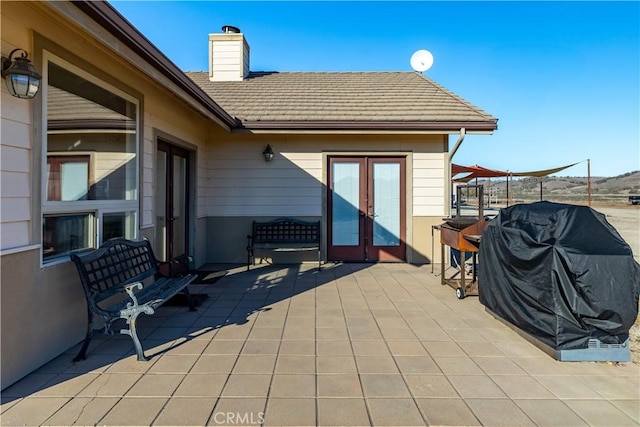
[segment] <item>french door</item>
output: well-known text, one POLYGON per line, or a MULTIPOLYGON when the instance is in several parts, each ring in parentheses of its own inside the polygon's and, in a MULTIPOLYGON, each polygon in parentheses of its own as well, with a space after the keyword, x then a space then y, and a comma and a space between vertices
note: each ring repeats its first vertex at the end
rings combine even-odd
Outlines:
POLYGON ((328 223, 327 256, 330 261, 400 261, 406 259, 406 202, 405 157, 339 157, 329 157, 328 202, 328 223))
POLYGON ((156 223, 157 227, 155 252, 160 261, 167 261, 184 258, 188 255, 189 205, 189 151, 163 141, 159 140, 157 145, 156 184, 156 223))

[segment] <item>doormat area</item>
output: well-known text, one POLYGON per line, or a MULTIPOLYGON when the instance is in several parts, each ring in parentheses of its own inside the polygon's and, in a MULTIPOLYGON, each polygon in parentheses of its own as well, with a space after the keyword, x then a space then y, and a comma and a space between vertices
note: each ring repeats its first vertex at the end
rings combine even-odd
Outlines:
POLYGON ((226 270, 221 271, 194 271, 199 275, 191 284, 212 284, 214 283, 227 274, 226 270))
MULTIPOLYGON (((183 306, 187 307, 189 306, 186 295, 184 293, 180 293, 165 301, 164 305, 171 306, 183 306)), ((205 300, 209 298, 209 295, 202 293, 192 293, 191 296, 195 306, 200 306, 205 300)))
MULTIPOLYGON (((221 271, 194 271, 193 273, 197 274, 197 278, 189 285, 192 291, 191 285, 208 285, 214 283, 227 274, 226 270, 221 271)), ((179 293, 174 296, 165 302, 164 305, 175 306, 188 306, 187 296, 183 293, 179 293)), ((203 293, 192 293, 191 294, 195 307, 201 305, 210 295, 203 293)))

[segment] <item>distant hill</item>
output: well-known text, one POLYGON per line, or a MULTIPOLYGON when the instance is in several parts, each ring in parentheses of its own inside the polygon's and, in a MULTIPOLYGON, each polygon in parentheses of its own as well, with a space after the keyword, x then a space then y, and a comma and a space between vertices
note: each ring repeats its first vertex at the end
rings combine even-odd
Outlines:
MULTIPOLYGON (((514 178, 509 181, 509 198, 512 203, 531 202, 540 200, 540 183, 542 183, 542 199, 555 202, 588 203, 588 177, 564 177, 548 176, 543 178, 532 177, 514 178)), ((591 177, 590 191, 592 204, 628 204, 628 195, 640 195, 640 171, 635 171, 612 177, 591 177)), ((485 201, 491 193, 491 203, 504 203, 507 196, 507 184, 505 178, 493 178, 491 179, 479 179, 477 183, 484 185, 485 201)), ((475 179, 468 184, 476 184, 475 179)))

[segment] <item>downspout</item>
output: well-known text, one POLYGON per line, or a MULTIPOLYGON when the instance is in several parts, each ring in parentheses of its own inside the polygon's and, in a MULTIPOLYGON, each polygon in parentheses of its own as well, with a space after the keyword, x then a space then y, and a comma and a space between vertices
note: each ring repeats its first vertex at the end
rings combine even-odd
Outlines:
POLYGON ((464 140, 466 135, 466 130, 464 127, 460 129, 460 133, 456 142, 453 148, 448 155, 447 164, 446 177, 448 185, 448 189, 447 200, 446 202, 448 207, 444 212, 448 212, 448 216, 451 217, 451 196, 453 193, 453 188, 451 172, 452 159, 455 154, 464 140))

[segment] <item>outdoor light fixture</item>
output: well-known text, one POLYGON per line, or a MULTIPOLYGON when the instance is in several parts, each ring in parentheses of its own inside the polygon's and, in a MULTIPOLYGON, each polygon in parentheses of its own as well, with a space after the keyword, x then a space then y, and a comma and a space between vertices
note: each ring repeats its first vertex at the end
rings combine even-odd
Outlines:
POLYGON ((265 161, 269 162, 273 160, 274 156, 274 154, 273 150, 270 145, 269 143, 262 154, 263 154, 265 161))
POLYGON ((5 80, 8 91, 12 96, 24 99, 31 99, 35 97, 39 89, 41 80, 41 76, 36 70, 28 58, 27 52, 19 48, 12 50, 8 57, 2 56, 2 68, 1 75, 5 80), (13 58, 14 54, 21 52, 20 56, 13 58))

